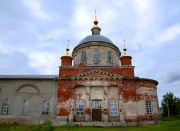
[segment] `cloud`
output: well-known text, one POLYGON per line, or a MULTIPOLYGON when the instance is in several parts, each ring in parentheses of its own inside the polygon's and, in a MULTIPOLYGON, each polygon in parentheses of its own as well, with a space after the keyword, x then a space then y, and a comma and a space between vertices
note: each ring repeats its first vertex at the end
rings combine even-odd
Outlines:
POLYGON ((135 73, 138 77, 145 77, 155 79, 159 81, 158 90, 160 100, 162 94, 164 94, 168 91, 176 92, 178 96, 180 96, 179 85, 179 75, 178 71, 180 63, 180 51, 179 53, 180 44, 178 44, 180 40, 180 17, 178 17, 180 10, 179 1, 175 2, 150 0, 110 0, 75 0, 70 2, 68 1, 54 1, 32 0, 16 0, 18 1, 4 0, 6 1, 0 1, 0 58, 1 56, 0 66, 1 74, 38 74, 57 74, 59 69, 58 67, 60 62, 59 58, 65 53, 66 44, 68 39, 70 39, 70 48, 75 47, 79 41, 88 35, 91 35, 91 28, 93 27, 94 13, 95 9, 97 12, 97 16, 101 30, 101 34, 106 36, 112 40, 120 49, 122 51, 124 38, 126 39, 126 43, 128 54, 132 56, 132 63, 136 66, 135 73))
POLYGON ((62 30, 60 29, 62 28, 58 28, 58 29, 49 30, 49 32, 41 33, 37 33, 37 36, 39 40, 43 41, 52 40, 56 40, 66 35, 68 33, 66 31, 62 30))
POLYGON ((174 39, 180 35, 180 23, 178 24, 177 24, 165 29, 161 32, 157 34, 156 35, 155 40, 156 38, 156 41, 160 43, 161 42, 166 42, 174 39))
POLYGON ((38 18, 44 20, 52 20, 52 16, 50 15, 49 14, 49 13, 44 10, 42 6, 42 1, 40 0, 22 0, 25 6, 27 6, 30 10, 32 14, 33 15, 38 18))
POLYGON ((59 62, 58 59, 59 57, 55 54, 50 52, 44 51, 32 51, 28 53, 28 60, 29 58, 28 64, 29 66, 35 69, 41 74, 58 74, 58 66, 59 62))
POLYGON ((172 72, 168 74, 166 81, 166 83, 169 83, 180 82, 180 73, 178 72, 172 72))

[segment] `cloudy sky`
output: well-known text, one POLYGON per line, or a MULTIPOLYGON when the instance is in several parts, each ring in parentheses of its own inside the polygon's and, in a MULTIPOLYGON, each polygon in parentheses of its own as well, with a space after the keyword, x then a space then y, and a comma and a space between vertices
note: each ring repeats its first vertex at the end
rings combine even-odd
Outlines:
POLYGON ((171 91, 175 96, 180 97, 180 0, 48 0, 0 0, 0 75, 47 75, 58 74, 58 67, 60 64, 60 57, 65 54, 65 49, 69 38, 70 42, 70 46, 71 50, 86 36, 91 34, 91 29, 93 25, 94 14, 94 10, 97 10, 97 17, 99 21, 99 27, 102 29, 101 34, 106 36, 112 40, 120 49, 122 51, 124 38, 126 39, 128 54, 133 57, 133 64, 135 67, 135 75, 140 77, 151 78, 159 81, 158 89, 159 101, 161 101, 164 94, 171 91))

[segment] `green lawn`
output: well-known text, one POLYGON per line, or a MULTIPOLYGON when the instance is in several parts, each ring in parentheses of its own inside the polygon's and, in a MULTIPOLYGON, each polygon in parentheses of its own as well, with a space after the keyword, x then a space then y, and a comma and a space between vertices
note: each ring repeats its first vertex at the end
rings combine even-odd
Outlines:
MULTIPOLYGON (((168 119, 170 120, 165 119, 167 120, 162 120, 160 124, 154 125, 143 126, 129 127, 111 127, 107 128, 99 127, 80 127, 82 126, 77 127, 77 126, 55 127, 55 131, 180 131, 180 119, 168 119)), ((25 129, 29 126, 31 125, 21 125, 23 126, 18 126, 14 128, 15 127, 11 127, 10 131, 25 131, 25 129)), ((5 130, 4 130, 1 126, 0 131, 7 131, 5 130)), ((38 129, 36 130, 38 131, 38 129)))
POLYGON ((167 121, 162 121, 161 124, 155 125, 144 126, 128 127, 111 127, 107 128, 97 127, 57 127, 56 126, 55 131, 180 131, 180 118, 179 120, 167 121))

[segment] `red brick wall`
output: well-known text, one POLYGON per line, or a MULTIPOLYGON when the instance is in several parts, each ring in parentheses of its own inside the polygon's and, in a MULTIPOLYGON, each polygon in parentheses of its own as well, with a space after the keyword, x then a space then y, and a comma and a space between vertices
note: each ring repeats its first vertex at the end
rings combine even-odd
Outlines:
POLYGON ((130 56, 123 56, 119 59, 121 60, 121 65, 132 65, 131 61, 132 57, 130 56))
POLYGON ((145 99, 148 100, 158 101, 158 98, 156 92, 157 94, 157 87, 156 87, 158 83, 154 81, 148 80, 142 79, 144 80, 141 79, 139 80, 138 80, 137 84, 137 88, 145 87, 150 89, 148 90, 151 91, 151 90, 154 91, 155 89, 156 93, 154 94, 155 93, 151 94, 146 93, 142 94, 137 94, 137 101, 140 101, 145 99))
POLYGON ((134 101, 132 102, 136 101, 136 80, 134 79, 130 79, 132 80, 123 80, 124 86, 124 101, 125 103, 129 101, 134 101))
POLYGON ((58 102, 65 102, 69 99, 73 98, 74 90, 74 88, 71 88, 71 81, 69 80, 59 80, 58 83, 58 102))
POLYGON ((63 103, 68 106, 65 106, 67 107, 61 106, 59 113, 57 113, 57 115, 64 116, 68 116, 69 114, 73 109, 72 105, 71 104, 70 106, 68 101, 70 101, 74 99, 74 88, 71 88, 71 81, 69 80, 59 80, 58 83, 58 103, 62 104, 63 103))
POLYGON ((72 66, 72 62, 73 58, 70 56, 62 56, 61 59, 61 66, 72 66))
MULTIPOLYGON (((90 67, 86 68, 87 67, 79 68, 70 68, 62 67, 64 68, 60 68, 59 75, 61 78, 74 75, 85 72, 92 70, 96 69, 92 67, 93 68, 88 68, 90 67)), ((97 69, 112 73, 123 76, 128 77, 133 77, 134 75, 134 68, 113 68, 109 67, 111 68, 95 68, 97 69)))

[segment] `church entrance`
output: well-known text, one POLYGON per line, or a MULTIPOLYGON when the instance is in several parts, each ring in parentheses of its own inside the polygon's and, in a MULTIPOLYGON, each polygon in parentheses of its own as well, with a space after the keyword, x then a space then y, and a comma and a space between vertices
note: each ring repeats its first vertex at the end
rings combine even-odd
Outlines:
POLYGON ((93 100, 92 103, 92 121, 102 121, 102 114, 101 105, 102 101, 100 100, 93 100))

